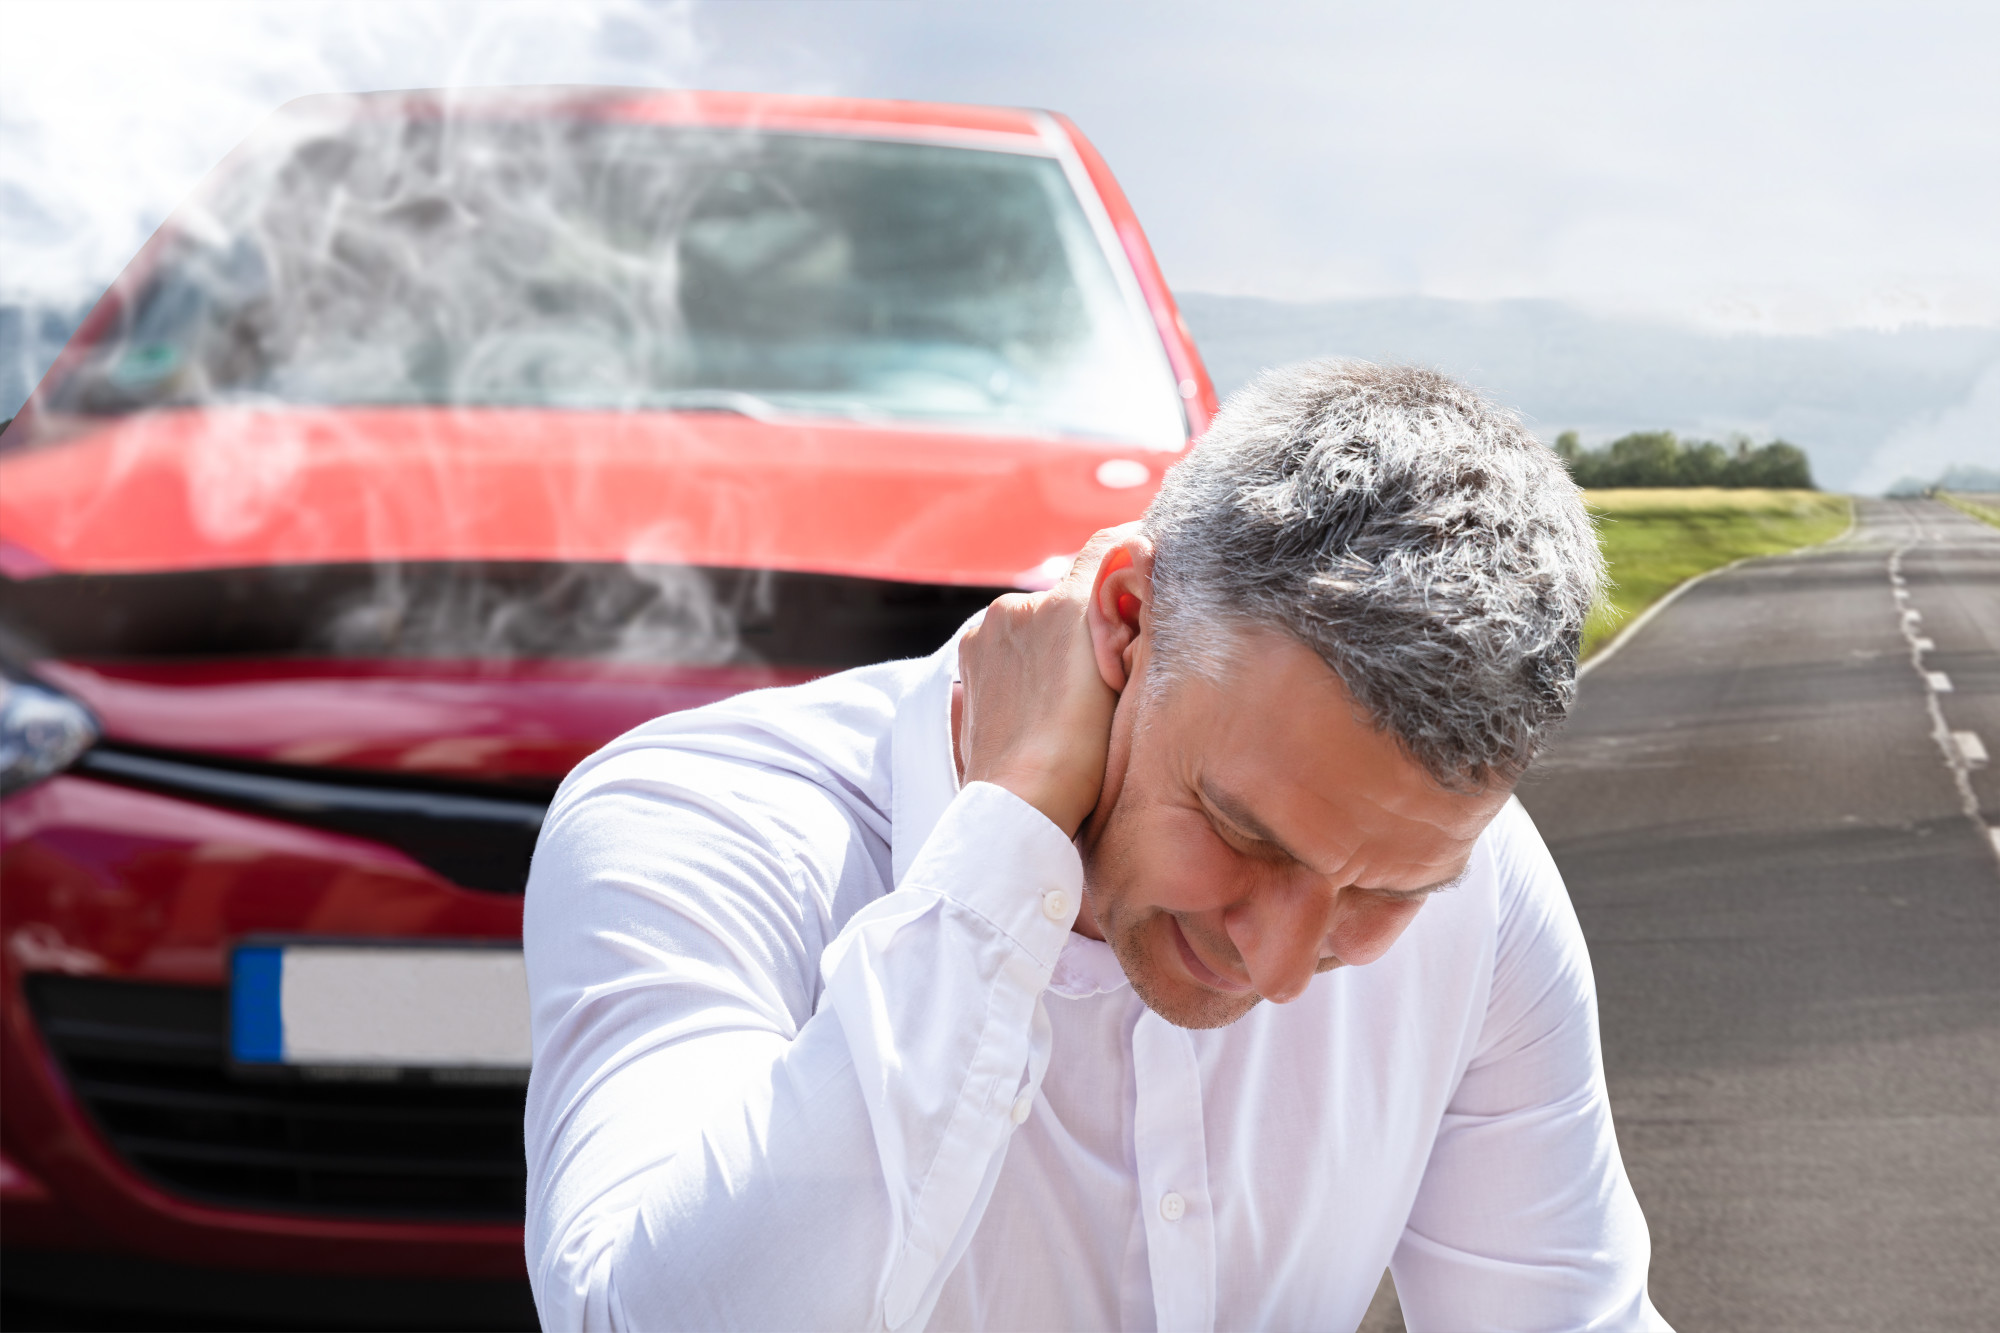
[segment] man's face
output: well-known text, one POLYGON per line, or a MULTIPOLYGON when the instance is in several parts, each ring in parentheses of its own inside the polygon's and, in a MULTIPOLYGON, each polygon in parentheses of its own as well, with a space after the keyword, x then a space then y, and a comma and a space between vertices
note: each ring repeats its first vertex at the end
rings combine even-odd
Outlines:
POLYGON ((1396 941, 1429 894, 1463 873, 1477 837, 1508 798, 1500 786, 1468 796, 1445 791, 1385 733, 1376 731, 1318 655, 1287 635, 1254 632, 1239 637, 1220 683, 1186 673, 1159 692, 1145 685, 1149 633, 1132 645, 1132 674, 1115 713, 1104 790, 1082 834, 1087 909, 1078 929, 1111 943, 1137 993, 1152 1009, 1183 1028, 1219 1027, 1234 1022, 1264 997, 1280 1003, 1301 995, 1316 972, 1374 961, 1396 941))

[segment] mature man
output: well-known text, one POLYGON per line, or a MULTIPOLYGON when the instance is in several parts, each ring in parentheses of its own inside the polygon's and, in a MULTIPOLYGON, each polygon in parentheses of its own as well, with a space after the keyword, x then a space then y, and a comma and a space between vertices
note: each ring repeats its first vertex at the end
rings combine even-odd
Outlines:
POLYGON ((1356 1324, 1388 1263, 1413 1330, 1664 1328, 1645 1295, 1649 1237, 1622 1170, 1602 1082, 1589 961, 1556 869, 1510 789, 1570 704, 1581 621, 1603 577, 1588 518, 1554 456, 1465 388, 1427 371, 1324 362, 1270 374, 1234 398, 1136 525, 1099 535, 1053 592, 1002 598, 940 652, 662 718, 615 741, 572 773, 549 812, 529 885, 525 931, 536 1057, 528 1107, 528 1261, 547 1328, 1342 1328, 1356 1324))

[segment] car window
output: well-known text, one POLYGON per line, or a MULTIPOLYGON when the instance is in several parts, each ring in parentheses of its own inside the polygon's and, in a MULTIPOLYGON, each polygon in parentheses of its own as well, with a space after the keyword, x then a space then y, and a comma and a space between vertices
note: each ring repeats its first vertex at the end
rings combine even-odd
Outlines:
POLYGON ((178 239, 123 323, 52 394, 57 411, 112 414, 206 403, 672 409, 905 420, 1011 432, 1070 434, 1176 449, 1187 431, 1165 355, 1143 309, 1126 296, 1058 160, 1031 154, 835 136, 613 123, 415 118, 356 122, 302 141, 234 173, 177 228, 178 239))

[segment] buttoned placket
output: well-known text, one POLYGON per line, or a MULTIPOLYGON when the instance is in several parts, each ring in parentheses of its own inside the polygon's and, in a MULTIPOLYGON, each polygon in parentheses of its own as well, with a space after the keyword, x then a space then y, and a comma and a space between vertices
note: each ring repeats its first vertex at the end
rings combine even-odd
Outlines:
MULTIPOLYGON (((1081 896, 1076 867, 1057 882, 1019 884, 1019 904, 990 900, 981 909, 1015 944, 1002 972, 1017 993, 1034 993, 1026 1065, 1006 1094, 971 1079, 960 1114, 991 1114, 1009 1136, 1029 1120, 1052 1054, 1052 1027, 1042 992, 1070 934, 1081 896)), ((893 802, 892 872, 898 890, 954 799, 965 791, 954 753, 951 724, 952 686, 957 682, 956 647, 963 630, 940 652, 950 660, 950 669, 933 674, 899 709, 892 740, 895 775, 893 802)), ((902 1253, 893 1261, 884 1294, 883 1315, 889 1329, 919 1326, 936 1298, 938 1285, 962 1256, 972 1233, 968 1227, 947 1238, 941 1227, 927 1226, 932 1217, 979 1214, 1001 1166, 997 1156, 967 1197, 926 1209, 941 1173, 934 1173, 921 1192, 918 1214, 902 1253)), ((979 1131, 956 1115, 939 1162, 959 1160, 948 1145, 953 1138, 978 1139, 979 1131)))
POLYGON ((1209 1187, 1199 1068, 1191 1034, 1148 1010, 1139 1017, 1132 1034, 1136 1094, 1134 1144, 1157 1328, 1163 1333, 1214 1329, 1216 1305, 1216 1243, 1212 1202, 1209 1187))

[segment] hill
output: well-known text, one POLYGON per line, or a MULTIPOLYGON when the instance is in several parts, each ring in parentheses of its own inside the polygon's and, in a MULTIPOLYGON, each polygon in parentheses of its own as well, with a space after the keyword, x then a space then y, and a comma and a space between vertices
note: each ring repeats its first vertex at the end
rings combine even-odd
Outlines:
POLYGON ((2000 329, 1911 329, 1894 332, 1848 332, 1821 337, 1710 334, 1666 324, 1602 317, 1559 303, 1528 300, 1480 303, 1413 298, 1290 304, 1255 298, 1190 293, 1179 296, 1183 312, 1219 387, 1226 394, 1266 366, 1327 354, 1426 363, 1465 379, 1518 410, 1546 442, 1573 428, 1589 446, 1640 430, 1671 430, 1683 436, 1719 440, 1738 432, 1762 441, 1778 436, 1806 447, 1818 484, 1830 489, 1880 490, 1904 474, 1937 474, 1950 464, 2000 462, 2000 420, 1968 446, 1961 431, 1931 440, 1926 429, 1993 397, 1989 385, 2000 385, 2000 329))

